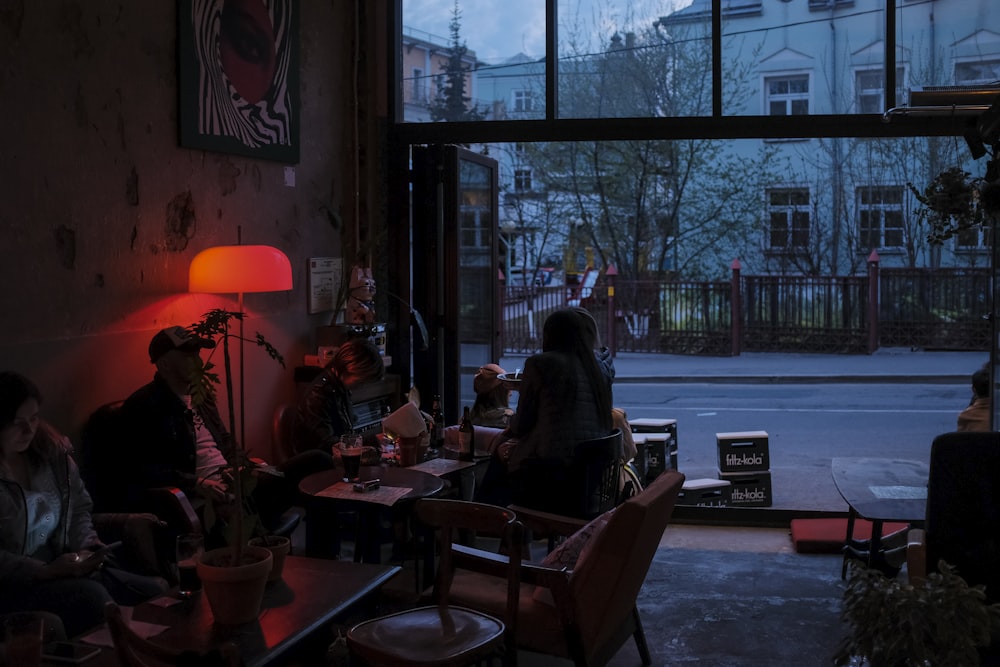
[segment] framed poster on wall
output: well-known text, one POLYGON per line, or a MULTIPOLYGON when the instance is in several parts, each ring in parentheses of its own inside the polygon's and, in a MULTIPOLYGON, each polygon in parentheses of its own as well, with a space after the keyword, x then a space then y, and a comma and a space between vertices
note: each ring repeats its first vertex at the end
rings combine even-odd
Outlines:
POLYGON ((296 164, 299 158, 299 0, 178 0, 179 131, 181 147, 242 155, 296 164))

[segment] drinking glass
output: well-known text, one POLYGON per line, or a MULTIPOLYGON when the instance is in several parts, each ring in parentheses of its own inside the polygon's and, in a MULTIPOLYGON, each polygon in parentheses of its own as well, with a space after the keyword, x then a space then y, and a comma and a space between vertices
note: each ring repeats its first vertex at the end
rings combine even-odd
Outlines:
POLYGON ((339 449, 344 468, 344 482, 356 482, 360 477, 360 469, 363 450, 362 441, 362 437, 357 434, 348 434, 342 436, 339 445, 339 449))
POLYGON ((190 597, 201 590, 202 586, 196 568, 197 563, 204 551, 204 538, 202 534, 180 534, 176 539, 176 555, 178 570, 178 594, 183 597, 190 597))
POLYGON ((15 613, 5 619, 3 625, 3 637, 6 647, 6 664, 24 667, 36 667, 40 665, 43 641, 44 625, 43 619, 39 615, 28 613, 15 613))

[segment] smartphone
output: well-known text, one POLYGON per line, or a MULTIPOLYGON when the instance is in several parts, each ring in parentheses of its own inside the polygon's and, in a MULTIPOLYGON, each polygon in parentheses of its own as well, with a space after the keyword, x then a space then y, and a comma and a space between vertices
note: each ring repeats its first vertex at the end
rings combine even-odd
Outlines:
POLYGON ((56 641, 48 644, 43 647, 42 658, 56 662, 78 664, 96 656, 100 653, 100 648, 82 643, 63 641, 56 641))
POLYGON ((103 557, 109 554, 113 551, 121 547, 123 542, 117 541, 106 545, 94 551, 88 558, 103 557))

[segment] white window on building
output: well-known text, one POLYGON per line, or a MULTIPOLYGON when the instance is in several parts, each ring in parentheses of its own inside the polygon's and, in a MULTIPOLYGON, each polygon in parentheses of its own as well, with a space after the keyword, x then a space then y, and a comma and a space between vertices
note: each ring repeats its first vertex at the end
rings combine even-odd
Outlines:
POLYGON ((859 251, 866 253, 873 249, 901 249, 904 245, 903 210, 903 188, 895 186, 858 187, 859 243, 859 251))
POLYGON ((809 75, 804 75, 769 77, 765 79, 766 102, 769 115, 779 116, 788 115, 807 115, 809 111, 809 75))
POLYGON ((425 101, 427 98, 427 81, 422 68, 413 68, 412 73, 412 99, 415 101, 425 101))
POLYGON ((774 251, 789 251, 807 248, 809 243, 810 223, 809 190, 804 188, 774 189, 768 191, 770 222, 770 249, 774 251))
POLYGON ((1000 59, 993 59, 970 62, 957 62, 955 65, 955 83, 958 85, 970 85, 993 84, 1000 80, 1000 59))
POLYGON ((515 191, 522 192, 531 191, 531 170, 526 168, 520 168, 514 170, 514 185, 515 191))
POLYGON ((981 226, 971 228, 960 231, 955 237, 955 247, 956 251, 987 251, 991 246, 991 233, 989 223, 981 226))
POLYGON ((881 114, 891 107, 900 105, 905 98, 905 89, 902 85, 903 83, 904 71, 902 67, 896 69, 896 98, 892 105, 886 105, 884 101, 884 71, 880 69, 862 70, 857 71, 855 81, 857 108, 858 113, 873 114, 881 114))
POLYGON ((514 112, 522 113, 533 111, 533 98, 530 90, 515 90, 513 93, 513 108, 514 112))

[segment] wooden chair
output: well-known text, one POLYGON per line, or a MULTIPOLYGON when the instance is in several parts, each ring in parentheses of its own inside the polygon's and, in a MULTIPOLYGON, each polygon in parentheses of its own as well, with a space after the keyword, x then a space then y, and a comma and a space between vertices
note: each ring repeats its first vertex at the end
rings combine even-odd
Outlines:
MULTIPOLYGON (((513 639, 518 649, 570 659, 577 666, 606 665, 630 636, 634 639, 643 664, 652 662, 635 602, 671 515, 685 475, 669 469, 640 493, 586 525, 585 521, 523 510, 517 517, 527 528, 575 534, 546 558, 567 556, 565 547, 576 543, 579 553, 571 565, 522 563, 520 569, 521 586, 519 609, 513 639), (581 546, 579 536, 590 537, 581 546)), ((502 575, 498 555, 462 547, 462 560, 456 564, 465 570, 456 574, 450 590, 450 600, 458 605, 492 614, 502 613, 509 597, 505 590, 511 583, 497 577, 502 575)))
POLYGON ((219 648, 203 653, 191 651, 180 651, 159 646, 141 637, 132 630, 122 616, 119 606, 113 602, 108 602, 105 607, 105 616, 114 645, 115 652, 122 667, 164 667, 182 665, 205 667, 240 667, 242 663, 237 646, 231 642, 224 643, 219 648))
POLYGON ((517 611, 519 606, 522 526, 513 513, 505 508, 466 501, 442 499, 424 499, 417 502, 414 509, 417 520, 437 531, 440 554, 433 594, 435 605, 420 607, 363 622, 350 629, 347 635, 347 645, 352 654, 371 667, 458 667, 499 655, 507 665, 517 664, 513 639, 517 626, 517 611), (507 581, 505 601, 495 612, 482 612, 453 605, 450 591, 456 568, 460 567, 464 557, 455 539, 459 530, 484 530, 502 536, 502 543, 514 557, 496 559, 490 571, 507 581))

